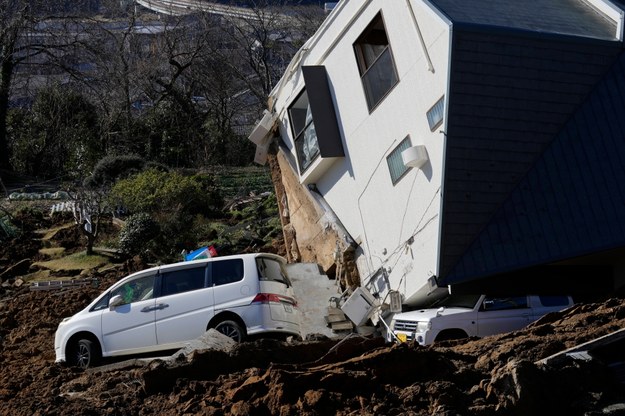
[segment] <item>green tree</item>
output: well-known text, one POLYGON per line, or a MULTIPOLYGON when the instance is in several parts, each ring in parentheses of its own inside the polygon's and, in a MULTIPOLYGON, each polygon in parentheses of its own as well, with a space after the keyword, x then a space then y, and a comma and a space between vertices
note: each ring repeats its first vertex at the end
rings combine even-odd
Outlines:
POLYGON ((180 105, 180 101, 167 98, 148 111, 141 119, 145 125, 147 137, 146 155, 149 159, 175 168, 200 166, 206 161, 203 157, 204 152, 205 140, 202 130, 202 116, 194 111, 188 112, 185 107, 180 105))
POLYGON ((12 152, 12 165, 20 172, 46 178, 61 176, 72 178, 84 177, 93 167, 103 151, 99 137, 97 113, 93 105, 80 94, 57 87, 51 87, 40 92, 30 111, 23 112, 14 119, 16 125, 11 128, 13 135, 11 142, 12 152))
POLYGON ((88 187, 111 187, 118 179, 123 179, 134 174, 141 172, 146 164, 145 160, 139 156, 131 154, 126 155, 108 155, 101 159, 95 166, 91 175, 84 180, 84 185, 88 187))
POLYGON ((134 214, 144 213, 149 215, 159 225, 161 233, 156 240, 159 244, 154 244, 152 254, 162 259, 176 258, 181 249, 191 245, 195 245, 198 237, 194 233, 195 222, 207 217, 213 216, 220 212, 223 202, 221 195, 212 177, 206 174, 197 174, 186 176, 178 172, 165 172, 151 168, 131 177, 118 181, 112 189, 111 195, 116 204, 120 204, 134 214))
POLYGON ((198 174, 191 176, 185 176, 177 172, 165 172, 152 168, 126 179, 118 181, 112 188, 112 196, 130 211, 134 213, 145 212, 157 215, 162 213, 166 217, 171 215, 200 213, 206 215, 211 215, 221 208, 222 201, 221 196, 211 177, 207 175, 198 174))
POLYGON ((144 255, 150 251, 154 251, 157 246, 155 242, 161 231, 158 223, 152 219, 150 215, 146 213, 139 213, 130 216, 127 220, 119 235, 119 249, 127 255, 144 255))

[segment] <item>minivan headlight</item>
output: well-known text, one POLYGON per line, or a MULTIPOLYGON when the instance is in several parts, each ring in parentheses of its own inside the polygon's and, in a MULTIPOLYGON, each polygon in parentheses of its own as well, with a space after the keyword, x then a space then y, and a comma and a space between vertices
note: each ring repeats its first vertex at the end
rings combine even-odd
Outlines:
POLYGON ((67 323, 71 318, 72 317, 65 317, 59 324, 59 325, 63 325, 67 323))

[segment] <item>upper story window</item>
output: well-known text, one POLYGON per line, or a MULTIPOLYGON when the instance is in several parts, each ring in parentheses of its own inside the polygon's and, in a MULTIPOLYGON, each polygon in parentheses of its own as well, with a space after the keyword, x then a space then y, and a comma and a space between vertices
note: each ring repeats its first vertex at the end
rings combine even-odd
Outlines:
POLYGON ((339 126, 329 79, 325 66, 302 66, 302 71, 305 87, 288 108, 289 119, 293 137, 293 148, 296 154, 298 164, 301 183, 306 184, 312 183, 321 176, 335 160, 345 156, 343 148, 339 126))
POLYGON ((316 158, 319 154, 319 145, 307 92, 305 90, 290 108, 289 113, 294 136, 296 152, 300 169, 300 173, 304 172, 316 158))
POLYGON ((363 85, 369 110, 371 111, 386 95, 398 81, 393 59, 384 24, 381 13, 379 13, 373 20, 357 40, 354 46, 363 85))

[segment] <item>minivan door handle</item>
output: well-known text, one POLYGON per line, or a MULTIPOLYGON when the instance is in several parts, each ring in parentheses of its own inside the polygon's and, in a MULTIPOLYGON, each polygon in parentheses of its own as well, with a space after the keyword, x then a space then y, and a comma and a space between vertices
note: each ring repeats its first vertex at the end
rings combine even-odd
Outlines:
POLYGON ((167 304, 162 303, 155 306, 147 306, 141 309, 141 312, 149 312, 157 310, 161 310, 166 308, 170 306, 167 304))

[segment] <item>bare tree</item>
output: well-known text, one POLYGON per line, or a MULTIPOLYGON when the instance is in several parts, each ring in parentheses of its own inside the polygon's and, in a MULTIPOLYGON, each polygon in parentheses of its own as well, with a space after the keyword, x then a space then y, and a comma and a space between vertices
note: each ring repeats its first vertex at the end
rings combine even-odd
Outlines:
MULTIPOLYGON (((6 125, 9 96, 17 90, 13 84, 17 65, 47 66, 40 77, 31 77, 29 71, 20 71, 20 85, 29 88, 33 79, 45 83, 54 78, 66 88, 75 88, 97 106, 101 137, 97 148, 107 154, 148 154, 149 140, 166 127, 161 123, 147 125, 144 117, 157 107, 175 123, 174 116, 181 115, 180 123, 195 131, 180 129, 178 137, 168 137, 173 142, 184 143, 198 151, 188 153, 189 162, 204 163, 223 158, 229 139, 248 133, 243 129, 256 118, 267 97, 294 53, 322 20, 323 14, 320 8, 297 8, 287 16, 284 8, 258 4, 242 17, 239 13, 216 14, 205 10, 186 16, 158 16, 136 7, 122 10, 116 1, 105 15, 62 10, 51 13, 43 0, 0 0, 0 48, 2 70, 0 80, 0 168, 9 166, 6 125), (38 1, 37 13, 32 12, 32 5, 38 1)), ((25 94, 32 101, 33 93, 27 90, 25 94)))
POLYGON ((296 51, 314 32, 323 20, 324 16, 323 12, 319 7, 303 6, 289 6, 287 1, 256 1, 245 18, 238 13, 224 14, 220 26, 222 42, 214 44, 213 53, 228 66, 229 70, 240 79, 259 101, 264 102, 280 77, 296 51))
POLYGON ((92 189, 79 188, 72 191, 67 191, 74 203, 73 213, 74 221, 76 225, 85 239, 86 254, 91 256, 94 252, 93 249, 101 228, 101 222, 107 208, 106 197, 106 192, 104 188, 92 189))

